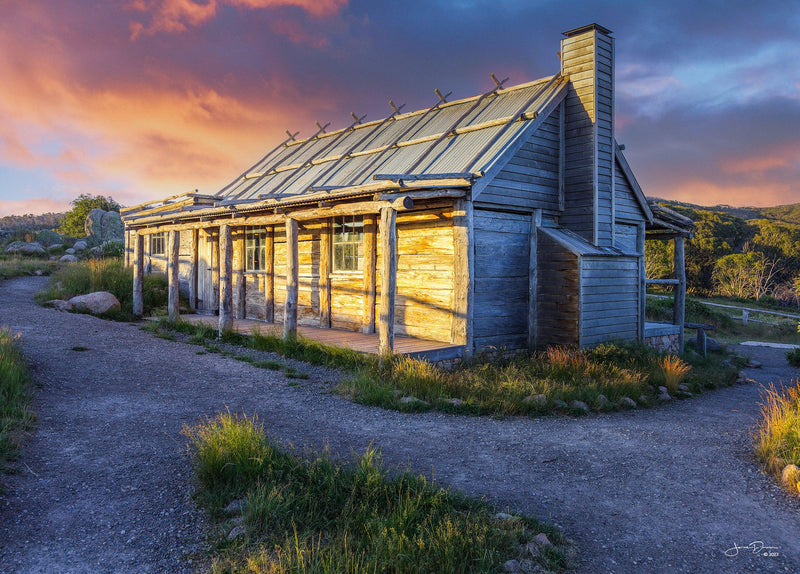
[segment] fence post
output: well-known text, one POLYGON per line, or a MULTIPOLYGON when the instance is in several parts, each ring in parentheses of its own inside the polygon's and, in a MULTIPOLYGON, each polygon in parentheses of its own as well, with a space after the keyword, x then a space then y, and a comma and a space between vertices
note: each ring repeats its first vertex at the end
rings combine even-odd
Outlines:
POLYGON ((743 309, 742 312, 742 317, 743 325, 748 325, 749 313, 747 309, 743 309))

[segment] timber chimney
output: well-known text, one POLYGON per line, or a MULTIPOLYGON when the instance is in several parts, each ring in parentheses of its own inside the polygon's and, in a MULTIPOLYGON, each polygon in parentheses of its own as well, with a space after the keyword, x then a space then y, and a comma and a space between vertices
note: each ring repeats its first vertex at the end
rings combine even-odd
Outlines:
POLYGON ((596 23, 562 33, 566 37, 561 40, 561 74, 570 79, 564 118, 565 142, 565 209, 561 219, 561 223, 597 246, 612 246, 614 231, 614 195, 613 184, 614 162, 614 44, 611 31, 596 23))

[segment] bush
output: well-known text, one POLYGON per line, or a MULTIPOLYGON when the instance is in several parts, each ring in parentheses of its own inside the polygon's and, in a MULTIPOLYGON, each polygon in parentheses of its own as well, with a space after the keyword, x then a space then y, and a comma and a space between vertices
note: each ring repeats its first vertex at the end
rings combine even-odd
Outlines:
POLYGON ((19 337, 14 335, 5 327, 0 329, 0 471, 6 470, 8 462, 16 458, 22 431, 29 429, 35 420, 33 413, 29 410, 30 394, 29 396, 30 380, 26 363, 16 347, 19 337))
POLYGON ((786 353, 787 360, 789 364, 795 367, 800 367, 800 348, 796 348, 786 353))

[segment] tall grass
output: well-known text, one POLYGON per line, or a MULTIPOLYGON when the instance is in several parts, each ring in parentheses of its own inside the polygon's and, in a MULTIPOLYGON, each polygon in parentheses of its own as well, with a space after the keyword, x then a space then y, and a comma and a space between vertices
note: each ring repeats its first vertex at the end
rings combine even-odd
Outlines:
POLYGON ((359 572, 499 572, 506 560, 527 557, 524 547, 536 534, 544 532, 555 545, 544 547, 536 558, 528 554, 536 566, 558 572, 567 566, 563 534, 528 517, 499 518, 490 506, 429 483, 425 478, 405 473, 391 477, 383 467, 379 454, 371 448, 350 464, 339 463, 325 450, 303 457, 274 445, 263 433, 255 419, 224 413, 184 432, 190 437, 202 498, 221 517, 221 508, 229 499, 246 494, 244 513, 247 536, 241 541, 232 543, 224 538, 212 567, 212 572, 288 573, 359 572))
POLYGON ((34 275, 38 272, 44 275, 49 275, 60 266, 57 261, 34 259, 18 256, 6 256, 0 257, 0 280, 21 276, 29 276, 34 275))
MULTIPOLYGON (((53 299, 68 299, 75 296, 97 291, 109 291, 120 301, 122 311, 112 318, 123 320, 133 319, 132 310, 133 276, 131 268, 124 267, 122 259, 117 258, 93 259, 73 263, 63 267, 52 275, 50 286, 35 297, 40 304, 53 299)), ((145 313, 152 313, 166 305, 167 295, 167 278, 160 274, 150 274, 143 277, 143 300, 145 313)))
POLYGON ((0 331, 0 471, 9 469, 6 464, 17 457, 19 444, 22 432, 30 428, 36 419, 29 407, 30 397, 30 381, 27 366, 17 347, 19 337, 12 334, 9 329, 2 327, 0 331))
MULTIPOLYGON (((794 380, 794 386, 778 390, 773 385, 763 391, 761 417, 755 436, 755 453, 768 470, 777 476, 781 476, 786 466, 792 464, 800 467, 800 382, 794 380)), ((800 493, 797 472, 787 472, 784 478, 785 485, 796 494, 800 493)))

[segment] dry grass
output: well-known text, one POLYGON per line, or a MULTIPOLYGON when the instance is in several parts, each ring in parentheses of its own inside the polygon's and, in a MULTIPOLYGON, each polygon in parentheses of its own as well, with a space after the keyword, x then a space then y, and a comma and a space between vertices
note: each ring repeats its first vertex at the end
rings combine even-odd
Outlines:
POLYGON ((658 364, 661 367, 665 385, 671 394, 678 391, 678 387, 683 381, 691 370, 690 366, 677 356, 672 355, 668 355, 661 358, 658 364))
POLYGON ((5 327, 0 330, 0 471, 8 470, 6 464, 16 458, 18 453, 18 448, 23 432, 31 427, 35 420, 35 416, 29 408, 30 396, 30 381, 27 365, 17 347, 19 336, 13 334, 5 327))
POLYGON ((800 382, 794 380, 794 386, 777 389, 773 386, 763 392, 761 418, 755 437, 755 453, 769 472, 780 478, 786 487, 794 493, 800 492, 799 475, 790 468, 785 472, 787 465, 800 465, 800 382))

